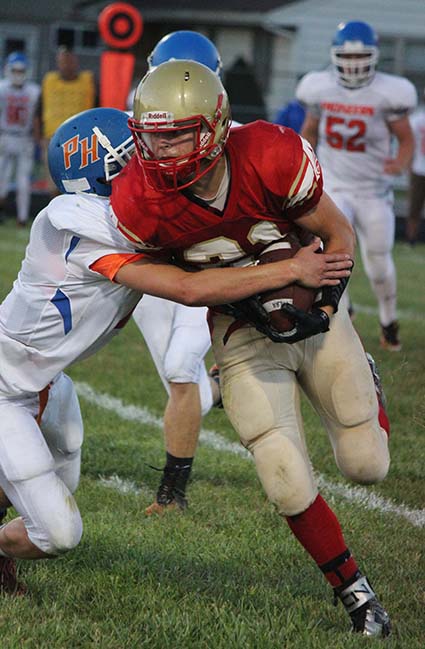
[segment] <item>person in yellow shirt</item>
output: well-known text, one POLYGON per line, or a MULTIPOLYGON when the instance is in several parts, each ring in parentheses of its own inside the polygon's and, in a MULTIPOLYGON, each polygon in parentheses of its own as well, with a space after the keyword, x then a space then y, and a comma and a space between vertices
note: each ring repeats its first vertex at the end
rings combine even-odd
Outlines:
MULTIPOLYGON (((46 160, 48 143, 58 127, 68 118, 78 113, 96 106, 96 85, 93 73, 89 70, 80 70, 78 57, 74 52, 61 45, 57 51, 56 60, 57 69, 48 71, 42 79, 41 104, 41 118, 43 138, 44 159, 46 160)), ((56 194, 56 189, 47 170, 48 189, 51 194, 56 194)))

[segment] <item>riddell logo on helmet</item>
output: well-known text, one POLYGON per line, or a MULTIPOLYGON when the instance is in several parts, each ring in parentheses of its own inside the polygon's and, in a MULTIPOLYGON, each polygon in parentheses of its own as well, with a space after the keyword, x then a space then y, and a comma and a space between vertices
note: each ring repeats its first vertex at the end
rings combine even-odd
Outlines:
POLYGON ((154 112, 150 111, 143 113, 142 120, 147 122, 152 121, 165 121, 169 122, 174 120, 174 116, 172 113, 165 111, 157 111, 154 112))

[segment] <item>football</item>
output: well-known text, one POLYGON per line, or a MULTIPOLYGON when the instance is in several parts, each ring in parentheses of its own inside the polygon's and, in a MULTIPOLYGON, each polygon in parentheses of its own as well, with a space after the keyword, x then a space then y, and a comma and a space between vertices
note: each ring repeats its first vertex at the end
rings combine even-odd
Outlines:
MULTIPOLYGON (((293 283, 282 288, 265 292, 261 294, 261 302, 264 308, 270 314, 270 322, 277 331, 282 332, 290 331, 294 325, 291 319, 286 316, 281 310, 282 303, 290 303, 302 310, 307 312, 311 311, 312 306, 316 299, 318 291, 317 289, 303 287, 297 283, 293 283)), ((259 256, 258 263, 263 264, 279 261, 292 258, 302 246, 302 245, 295 233, 288 233, 285 237, 274 242, 265 248, 259 256)))

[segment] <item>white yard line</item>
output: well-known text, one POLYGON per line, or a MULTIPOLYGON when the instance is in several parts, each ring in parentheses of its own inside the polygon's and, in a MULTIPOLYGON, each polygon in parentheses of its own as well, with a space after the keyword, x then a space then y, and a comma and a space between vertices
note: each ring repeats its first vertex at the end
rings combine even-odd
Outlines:
POLYGON ((102 486, 106 487, 123 494, 141 495, 145 495, 146 497, 153 498, 154 496, 154 492, 146 487, 139 487, 135 482, 121 478, 115 474, 107 477, 101 476, 99 480, 102 486))
MULTIPOLYGON (((423 322, 424 317, 423 314, 418 313, 414 311, 408 310, 398 309, 398 319, 401 320, 419 321, 423 322)), ((354 312, 363 313, 367 315, 378 316, 378 311, 377 307, 375 307, 353 303, 354 312)))
MULTIPOLYGON (((320 486, 335 495, 357 504, 368 510, 376 510, 384 514, 389 513, 405 519, 414 526, 420 528, 425 527, 425 509, 421 510, 411 509, 402 504, 398 504, 373 493, 362 487, 349 486, 341 483, 333 483, 320 474, 318 480, 320 486)), ((162 428, 162 419, 154 415, 146 408, 133 405, 126 405, 120 399, 105 393, 98 393, 87 383, 75 382, 77 393, 86 401, 113 413, 125 420, 151 425, 157 428, 162 428)), ((211 430, 201 429, 200 442, 216 450, 229 452, 247 459, 251 458, 250 454, 239 444, 230 442, 225 439, 217 432, 211 430)), ((143 489, 138 488, 136 484, 122 479, 118 475, 107 478, 101 478, 101 483, 122 493, 142 493, 143 489)))

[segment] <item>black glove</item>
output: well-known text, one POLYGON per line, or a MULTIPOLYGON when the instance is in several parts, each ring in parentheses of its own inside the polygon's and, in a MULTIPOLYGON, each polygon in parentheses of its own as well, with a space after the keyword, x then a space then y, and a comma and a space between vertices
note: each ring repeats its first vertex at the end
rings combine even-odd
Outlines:
POLYGON ((310 337, 319 333, 325 332, 329 330, 329 318, 327 314, 320 309, 315 309, 310 313, 305 312, 288 303, 282 304, 281 308, 290 318, 294 323, 294 327, 290 331, 284 332, 280 332, 271 325, 269 315, 265 310, 258 296, 256 295, 239 302, 223 305, 219 309, 236 319, 240 319, 246 321, 274 342, 281 343, 293 343, 310 337))
MULTIPOLYGON (((315 305, 316 307, 327 306, 332 306, 335 314, 338 310, 339 302, 346 287, 351 276, 340 279, 340 283, 335 286, 326 286, 321 289, 322 295, 320 301, 316 302, 315 305)), ((352 261, 352 265, 351 270, 352 272, 354 265, 354 261, 352 261)))
POLYGON ((283 333, 279 333, 279 336, 284 337, 280 342, 294 343, 308 338, 318 334, 323 333, 329 330, 329 317, 326 312, 319 308, 313 308, 311 312, 307 313, 295 307, 289 303, 285 303, 281 305, 281 309, 294 323, 294 327, 291 331, 283 333))

